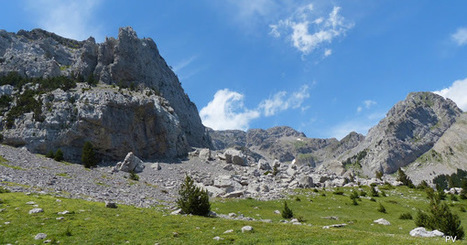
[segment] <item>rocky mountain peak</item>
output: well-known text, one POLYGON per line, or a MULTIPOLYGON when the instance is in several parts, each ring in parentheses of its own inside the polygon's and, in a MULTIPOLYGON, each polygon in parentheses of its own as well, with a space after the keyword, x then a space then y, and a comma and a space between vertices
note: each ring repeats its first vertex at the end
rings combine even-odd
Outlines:
POLYGON ((386 173, 393 173, 400 167, 406 166, 432 147, 435 143, 443 134, 456 120, 456 119, 462 112, 452 101, 430 92, 415 92, 408 95, 405 100, 398 102, 376 126, 369 130, 367 137, 359 146, 352 150, 345 163, 356 162, 361 166, 364 173, 370 176, 374 175, 375 171, 382 171, 386 173))

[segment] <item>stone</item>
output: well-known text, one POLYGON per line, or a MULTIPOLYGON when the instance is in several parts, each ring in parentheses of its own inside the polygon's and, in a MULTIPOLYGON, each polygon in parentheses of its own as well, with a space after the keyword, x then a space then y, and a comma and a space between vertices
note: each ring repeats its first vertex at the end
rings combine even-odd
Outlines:
POLYGON ((223 234, 226 234, 231 233, 235 230, 232 229, 228 229, 230 230, 226 230, 223 234))
POLYGON ((178 215, 183 214, 183 213, 182 209, 177 209, 173 211, 169 214, 174 215, 178 215))
POLYGON ((240 197, 244 195, 244 191, 242 190, 238 190, 240 191, 235 191, 227 193, 221 197, 225 198, 235 198, 240 197))
POLYGON ((115 166, 117 170, 127 172, 136 172, 134 173, 142 172, 145 166, 144 165, 143 161, 134 155, 133 152, 129 152, 125 158, 123 162, 120 162, 115 166))
POLYGON ((374 224, 375 223, 383 225, 390 225, 390 222, 382 218, 376 220, 374 220, 374 224))
POLYGON ((105 201, 105 207, 108 208, 117 208, 117 204, 115 202, 105 201))
POLYGON ((323 226, 323 229, 338 228, 344 227, 348 224, 342 223, 344 224, 336 224, 327 226, 323 226))
POLYGON ((69 214, 71 213, 67 210, 66 210, 62 212, 59 212, 56 214, 60 215, 64 215, 69 214))
POLYGON ((271 166, 269 164, 266 160, 262 159, 261 158, 258 162, 258 169, 263 170, 269 171, 267 170, 272 170, 271 166))
POLYGON ((157 171, 160 170, 161 170, 161 168, 160 163, 153 163, 152 165, 151 163, 151 168, 157 171))
POLYGON ((241 151, 233 149, 227 149, 224 153, 226 159, 226 163, 231 163, 236 165, 243 166, 247 165, 246 157, 241 151))
POLYGON ((35 208, 31 210, 30 209, 29 214, 32 214, 44 212, 45 211, 41 208, 35 208))
POLYGON ((253 227, 251 226, 245 226, 241 228, 242 233, 248 232, 252 232, 253 231, 253 227))
POLYGON ((314 186, 313 184, 313 180, 312 177, 311 177, 307 175, 303 175, 305 176, 301 176, 298 181, 298 186, 302 188, 310 188, 314 186))
POLYGON ((37 204, 33 201, 30 201, 25 204, 27 205, 33 205, 37 204))
POLYGON ((224 239, 218 236, 217 236, 213 238, 214 240, 219 241, 224 239))
POLYGON ((47 234, 43 233, 39 233, 33 238, 36 240, 41 240, 46 238, 47 236, 47 234))
POLYGON ((207 148, 203 148, 205 149, 201 149, 199 153, 199 158, 203 160, 208 161, 212 159, 211 156, 211 150, 207 148))
POLYGON ((436 230, 431 231, 427 231, 424 227, 418 227, 412 230, 411 230, 409 234, 414 237, 440 237, 444 236, 444 233, 440 231, 436 230))

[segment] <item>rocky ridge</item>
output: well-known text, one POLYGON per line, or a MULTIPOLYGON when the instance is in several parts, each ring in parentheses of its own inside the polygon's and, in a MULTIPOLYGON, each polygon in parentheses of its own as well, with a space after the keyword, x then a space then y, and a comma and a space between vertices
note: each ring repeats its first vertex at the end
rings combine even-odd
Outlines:
MULTIPOLYGON (((84 41, 71 40, 40 29, 29 31, 22 30, 15 34, 0 30, 0 76, 5 76, 13 72, 27 78, 48 78, 61 76, 83 80, 91 78, 100 82, 99 88, 78 86, 77 90, 65 91, 58 89, 36 97, 37 102, 42 104, 42 117, 46 118, 43 123, 26 114, 15 121, 15 126, 3 133, 6 141, 14 145, 25 145, 32 151, 43 153, 53 147, 64 148, 65 156, 74 158, 85 140, 100 146, 100 153, 105 157, 117 160, 131 151, 143 158, 186 156, 190 146, 201 147, 210 147, 210 141, 200 120, 197 109, 184 92, 177 77, 162 58, 153 40, 149 38, 139 39, 131 26, 119 30, 118 38, 108 38, 102 43, 96 43, 92 37, 84 41), (110 88, 114 86, 133 89, 125 95, 118 95, 110 88), (144 147, 143 141, 149 144, 144 147)), ((0 91, 4 95, 24 94, 24 90, 3 86, 0 91)))

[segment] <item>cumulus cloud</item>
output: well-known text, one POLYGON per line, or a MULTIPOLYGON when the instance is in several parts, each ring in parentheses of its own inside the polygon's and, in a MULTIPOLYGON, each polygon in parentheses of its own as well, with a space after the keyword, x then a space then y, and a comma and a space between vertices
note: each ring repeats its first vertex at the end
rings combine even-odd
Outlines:
POLYGON ((248 129, 250 121, 261 116, 258 111, 246 109, 243 104, 244 96, 237 92, 224 89, 216 92, 212 101, 205 107, 201 109, 200 116, 204 125, 216 130, 237 129, 245 130, 248 129))
POLYGON ((90 34, 91 34, 98 39, 102 38, 95 24, 90 22, 95 11, 100 4, 102 0, 69 0, 65 1, 59 0, 28 0, 25 8, 33 13, 32 18, 37 18, 38 25, 42 28, 68 38, 83 40, 88 38, 90 34))
MULTIPOLYGON (((331 43, 336 38, 345 35, 348 30, 352 28, 355 25, 347 20, 339 14, 341 8, 337 6, 334 7, 328 16, 322 17, 324 16, 316 17, 312 3, 297 9, 289 18, 280 20, 277 24, 270 25, 270 33, 273 37, 278 38, 284 34, 291 42, 293 47, 300 51, 304 55, 309 54, 323 45, 331 43)), ((331 49, 325 51, 325 56, 331 55, 331 49)))
POLYGON ((325 49, 324 54, 325 57, 330 56, 332 53, 332 49, 325 49))
POLYGON ((459 28, 455 33, 451 35, 452 40, 458 44, 456 45, 462 46, 467 44, 467 28, 459 28))
MULTIPOLYGON (((309 91, 309 87, 307 85, 303 85, 299 90, 293 93, 289 97, 287 91, 282 91, 278 92, 268 99, 264 100, 260 103, 259 107, 265 116, 272 116, 281 111, 286 110, 290 108, 295 109, 302 107, 304 100, 310 97, 309 91)), ((307 110, 304 106, 301 110, 307 110)))
POLYGON ((467 111, 467 78, 466 78, 462 80, 453 81, 455 82, 449 87, 438 91, 434 91, 434 93, 438 94, 446 98, 448 98, 454 101, 460 109, 462 109, 464 112, 467 111))
POLYGON ((268 99, 262 100, 255 109, 249 109, 244 106, 244 95, 237 92, 226 89, 220 90, 215 93, 213 100, 209 102, 207 106, 203 107, 200 112, 200 116, 204 125, 212 128, 216 130, 236 129, 247 130, 251 121, 260 117, 263 116, 269 117, 277 114, 282 111, 290 109, 301 109, 302 111, 306 110, 310 107, 302 105, 306 99, 310 97, 308 85, 303 85, 298 91, 290 93, 285 91, 278 92, 268 99))

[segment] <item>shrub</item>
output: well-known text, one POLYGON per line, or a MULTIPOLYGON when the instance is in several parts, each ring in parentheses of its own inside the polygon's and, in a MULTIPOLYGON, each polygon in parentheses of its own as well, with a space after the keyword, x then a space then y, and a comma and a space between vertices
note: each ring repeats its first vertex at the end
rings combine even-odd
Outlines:
POLYGON ((458 199, 456 195, 451 193, 450 196, 451 201, 458 201, 458 199))
POLYGON ((466 212, 466 210, 464 206, 460 206, 460 212, 466 212))
POLYGON ((359 196, 365 197, 366 195, 367 197, 367 193, 363 190, 361 190, 359 196))
POLYGON ((97 165, 97 158, 96 158, 93 146, 89 141, 88 141, 84 143, 84 144, 82 152, 82 162, 83 162, 85 167, 88 168, 92 167, 97 165))
POLYGON ((376 198, 375 200, 373 197, 369 199, 371 200, 369 201, 376 202, 376 198))
POLYGON ((374 186, 371 186, 371 196, 374 197, 379 197, 379 193, 378 192, 374 186))
POLYGON ((5 188, 0 186, 0 193, 10 193, 10 190, 9 190, 5 188))
POLYGON ((194 180, 187 175, 184 182, 181 186, 179 192, 180 197, 177 201, 178 206, 184 213, 202 216, 208 216, 210 212, 210 207, 209 198, 208 194, 206 190, 202 190, 194 184, 194 180))
POLYGON ((58 149, 55 154, 54 156, 54 160, 59 161, 63 161, 64 159, 63 153, 61 149, 58 149))
POLYGON ((293 212, 288 206, 286 201, 284 201, 284 207, 282 211, 281 212, 282 217, 285 219, 289 219, 293 217, 293 212))
POLYGON ((467 179, 463 179, 465 180, 462 180, 462 184, 461 185, 462 189, 460 193, 460 198, 463 199, 467 199, 467 179))
POLYGON ((54 154, 52 150, 49 150, 47 154, 45 155, 48 159, 49 158, 53 159, 54 158, 54 154))
POLYGON ((412 181, 405 173, 400 167, 398 170, 398 176, 397 180, 402 182, 403 184, 404 185, 410 187, 408 188, 413 188, 415 187, 412 181))
POLYGON ((301 199, 297 196, 296 198, 295 196, 295 201, 301 201, 301 199))
POLYGON ((129 179, 136 181, 139 181, 139 177, 134 171, 130 171, 130 174, 129 179))
POLYGON ((380 203, 379 202, 379 206, 377 210, 377 211, 383 213, 387 213, 387 212, 384 206, 380 203))
POLYGON ((430 205, 427 214, 419 209, 417 216, 415 220, 415 225, 425 227, 432 230, 436 229, 441 231, 447 236, 455 236, 459 239, 463 239, 464 235, 464 231, 461 225, 461 220, 457 214, 453 214, 446 203, 441 201, 439 195, 430 195, 430 205))
POLYGON ((406 213, 402 213, 399 217, 399 219, 404 220, 411 220, 413 219, 412 215, 408 212, 406 213))
POLYGON ((429 187, 426 181, 424 179, 418 186, 417 184, 417 189, 423 189, 421 190, 428 188, 429 188, 429 187))
POLYGON ((376 171, 375 174, 376 178, 382 180, 383 174, 381 171, 376 171))

